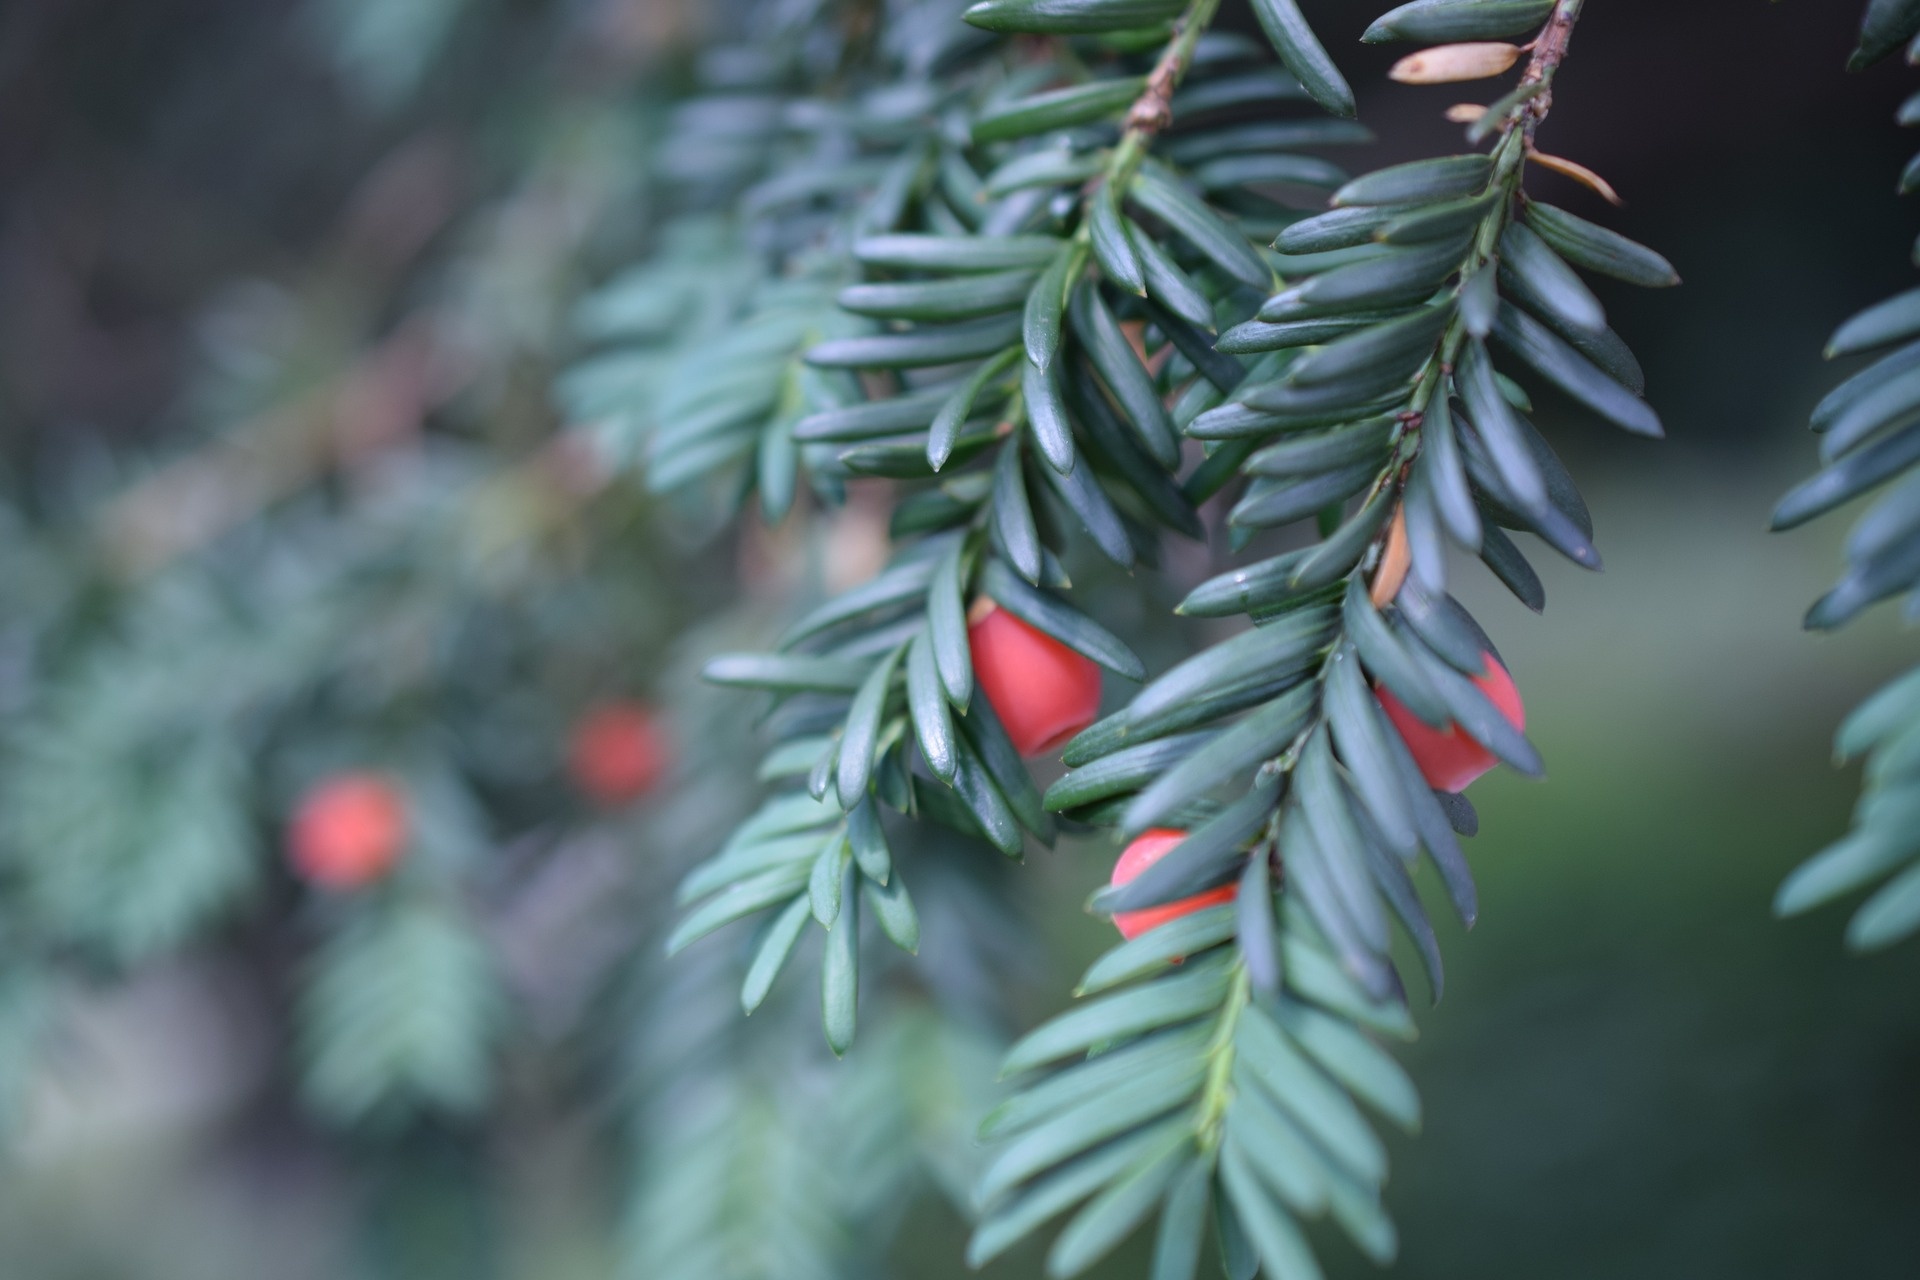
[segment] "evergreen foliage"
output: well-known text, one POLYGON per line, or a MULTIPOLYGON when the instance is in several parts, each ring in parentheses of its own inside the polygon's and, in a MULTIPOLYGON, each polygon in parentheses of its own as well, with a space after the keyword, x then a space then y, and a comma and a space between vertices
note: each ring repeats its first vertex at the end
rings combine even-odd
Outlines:
POLYGON ((769 67, 750 98, 729 80, 677 111, 705 188, 740 192, 732 242, 761 247, 766 279, 727 272, 728 316, 688 283, 728 233, 697 223, 587 303, 586 325, 608 345, 566 383, 571 409, 635 431, 656 489, 703 483, 730 510, 755 487, 770 518, 791 508, 796 471, 828 503, 861 476, 896 480, 893 558, 878 576, 800 619, 774 652, 713 659, 708 680, 767 692, 771 800, 680 887, 688 908, 670 950, 745 916, 760 917, 742 1003, 755 1009, 803 933, 822 927, 821 1008, 829 1047, 845 1053, 855 1033, 862 909, 904 948, 915 934, 890 854, 939 824, 1015 855, 1065 829, 1178 827, 1192 834, 1155 869, 1095 899, 1099 912, 1138 909, 1237 883, 1238 904, 1201 911, 1115 948, 1082 981, 1083 1003, 1016 1043, 1004 1067, 1023 1087, 986 1122, 996 1149, 977 1186, 976 1265, 1078 1204, 1048 1257, 1054 1275, 1080 1274, 1158 1210, 1157 1278, 1191 1276, 1212 1233, 1229 1275, 1318 1273, 1299 1222, 1328 1213, 1376 1261, 1397 1249, 1380 1197, 1386 1158, 1362 1105, 1409 1129, 1420 1121, 1412 1085, 1375 1038, 1412 1035, 1406 992, 1389 952, 1391 918, 1413 939, 1436 998, 1444 982, 1432 931, 1410 875, 1425 852, 1467 924, 1478 904, 1457 833, 1476 821, 1463 798, 1430 790, 1368 687, 1377 681, 1437 728, 1452 723, 1527 773, 1539 757, 1475 686, 1493 646, 1447 592, 1449 544, 1474 553, 1532 609, 1544 607, 1540 584, 1509 529, 1597 570, 1587 509, 1507 370, 1553 387, 1625 431, 1660 435, 1636 364, 1574 266, 1657 287, 1678 282, 1660 255, 1522 191, 1528 164, 1586 172, 1533 148, 1581 4, 1417 3, 1384 15, 1369 39, 1536 39, 1518 82, 1468 125, 1470 150, 1352 178, 1304 149, 1353 143, 1352 95, 1290 3, 1256 6, 1285 69, 1242 38, 1211 30, 1218 6, 985 0, 963 16, 984 31, 1052 38, 1041 46, 975 39, 932 4, 889 7, 877 50, 855 63, 843 47, 806 106, 769 67), (1176 666, 1065 748, 1069 772, 1041 796, 972 678, 966 616, 979 596, 1126 679, 1147 674, 1126 643, 1071 602, 1067 567, 1086 548, 1125 570, 1155 564, 1160 536, 1205 536, 1201 507, 1230 488, 1227 528, 1235 549, 1307 522, 1318 535, 1202 585, 1180 612, 1252 619, 1255 627, 1176 666), (772 163, 751 177, 737 166, 749 135, 772 163), (1299 113, 1248 124, 1248 105, 1292 102, 1299 113))
MULTIPOLYGON (((329 1131, 395 1150, 438 1128, 489 1134, 543 1066, 610 1119, 599 1138, 625 1168, 619 1272, 637 1279, 824 1280, 877 1273, 914 1198, 935 1191, 974 1224, 967 1259, 983 1266, 1054 1224, 1046 1267, 1082 1275, 1152 1222, 1152 1280, 1320 1276, 1313 1224, 1326 1219, 1376 1264, 1397 1255, 1380 1122, 1417 1134, 1422 1102, 1391 1048, 1414 1038, 1416 991, 1439 1001, 1446 981, 1429 900, 1475 923, 1474 807, 1433 779, 1389 708, 1534 776, 1541 756, 1486 687, 1498 649, 1452 592, 1475 560, 1531 610, 1544 610, 1538 547, 1597 572, 1594 522, 1566 465, 1531 417, 1537 391, 1636 437, 1662 435, 1640 368, 1586 278, 1664 289, 1680 280, 1662 255, 1527 190, 1541 167, 1617 200, 1603 177, 1538 147, 1585 0, 1415 0, 1378 15, 1364 38, 1421 47, 1397 78, 1506 78, 1450 112, 1462 150, 1359 172, 1355 92, 1292 0, 744 0, 636 105, 614 89, 531 127, 507 115, 469 155, 489 192, 361 300, 305 299, 282 346, 246 302, 181 412, 202 426, 188 450, 110 479, 84 539, 21 534, 0 556, 0 591, 24 622, 0 770, 0 1126, 9 1123, 67 992, 190 950, 222 953, 288 1007, 290 1096, 329 1131), (1023 858, 1037 847, 1172 831, 1172 851, 1088 904, 1102 918, 1234 893, 1112 947, 1086 970, 1064 1012, 1018 1033, 1035 994, 1023 858), (1068 741, 1041 783, 977 680, 970 625, 986 601, 1128 685, 1130 697, 1068 741), (409 845, 390 875, 347 893, 276 868, 286 818, 316 779, 377 769, 406 795, 409 845), (585 815, 560 774, 567 723, 610 690, 652 699, 672 728, 674 776, 630 816, 585 815), (818 561, 852 509, 886 511, 883 564, 837 592, 788 566, 748 583, 715 549, 818 561), (1236 560, 1172 608, 1191 653, 1157 671, 1135 651, 1180 542, 1223 545, 1236 560), (395 377, 411 417, 393 436, 350 419, 395 377), (526 925, 550 879, 589 887, 550 933, 526 925)), ((1877 354, 1815 410, 1825 468, 1781 504, 1783 528, 1886 484, 1808 625, 1831 628, 1920 579, 1920 291, 1849 320, 1828 354, 1877 354)), ((1871 756, 1855 830, 1782 886, 1782 913, 1885 879, 1853 921, 1854 946, 1882 946, 1920 926, 1920 671, 1878 693, 1840 731, 1840 754, 1871 756)), ((422 124, 447 60, 510 61, 523 47, 463 0, 312 0, 304 24, 367 113, 422 124)), ((1872 0, 1855 64, 1876 61, 1920 33, 1920 0, 1872 0)), ((539 34, 562 52, 588 40, 559 16, 539 34)))
MULTIPOLYGON (((1843 323, 1826 346, 1827 358, 1873 355, 1873 361, 1833 389, 1815 408, 1810 425, 1819 434, 1822 469, 1783 497, 1773 515, 1775 530, 1790 529, 1868 493, 1890 486, 1854 527, 1845 546, 1846 570, 1839 582, 1810 608, 1804 624, 1811 630, 1840 628, 1873 604, 1920 584, 1920 378, 1920 288, 1876 304, 1843 323)), ((1840 762, 1866 757, 1865 782, 1851 832, 1797 869, 1779 888, 1774 909, 1782 916, 1804 912, 1870 885, 1879 885, 1854 913, 1845 938, 1859 952, 1886 947, 1920 930, 1920 777, 1915 750, 1920 744, 1920 672, 1915 670, 1878 691, 1848 718, 1835 737, 1835 756, 1840 762)), ((1920 5, 1906 0, 1872 0, 1849 68, 1859 71, 1906 45, 1908 63, 1920 63, 1920 5)), ((1920 122, 1920 94, 1902 103, 1898 118, 1903 126, 1920 122)), ((1920 185, 1920 156, 1899 179, 1902 195, 1920 185)), ((1907 618, 1920 617, 1920 606, 1909 602, 1907 618)))
POLYGON ((329 939, 314 960, 314 974, 303 996, 304 1085, 314 1107, 324 1115, 343 1121, 363 1120, 396 1106, 421 1105, 456 1113, 477 1109, 489 1095, 492 1043, 499 1018, 499 997, 487 950, 470 923, 444 904, 400 898, 359 914, 329 939))

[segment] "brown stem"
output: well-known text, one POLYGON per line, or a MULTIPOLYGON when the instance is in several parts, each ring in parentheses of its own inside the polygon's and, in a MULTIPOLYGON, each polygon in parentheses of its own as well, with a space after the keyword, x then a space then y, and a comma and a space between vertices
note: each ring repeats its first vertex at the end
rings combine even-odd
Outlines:
POLYGON ((1179 79, 1179 68, 1171 58, 1171 47, 1162 57, 1149 76, 1143 91, 1130 108, 1125 119, 1126 128, 1130 133, 1151 136, 1165 129, 1172 123, 1171 99, 1179 79))
POLYGON ((1143 91, 1128 112, 1125 124, 1128 137, 1123 140, 1123 148, 1139 148, 1150 138, 1170 125, 1173 118, 1171 98, 1191 63, 1199 37, 1210 24, 1220 0, 1195 0, 1181 20, 1179 28, 1150 73, 1143 91))
POLYGON ((1551 80, 1565 56, 1574 28, 1585 0, 1560 0, 1542 32, 1532 46, 1532 56, 1520 83, 1545 83, 1548 87, 1526 104, 1523 129, 1529 147, 1535 132, 1550 110, 1552 97, 1551 80))

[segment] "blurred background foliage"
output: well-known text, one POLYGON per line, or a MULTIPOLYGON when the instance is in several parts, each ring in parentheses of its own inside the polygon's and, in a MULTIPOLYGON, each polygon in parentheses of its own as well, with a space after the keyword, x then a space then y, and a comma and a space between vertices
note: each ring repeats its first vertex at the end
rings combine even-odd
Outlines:
MULTIPOLYGON (((665 0, 18 0, 0 12, 0 689, 5 898, 37 926, 0 935, 0 1073, 12 1151, 0 1173, 0 1275, 40 1278, 773 1276, 958 1275, 963 1227, 945 1202, 995 1038, 1054 1009, 1108 933, 1079 910, 1108 850, 1076 845, 919 900, 963 904, 927 922, 921 969, 948 989, 890 984, 889 1011, 843 1065, 822 1062, 806 996, 740 1025, 719 955, 654 960, 671 883, 738 818, 745 726, 690 686, 700 655, 764 638, 861 545, 862 514, 728 541, 616 483, 548 407, 573 298, 645 242, 654 198, 638 162, 699 40, 736 11, 665 0), (467 1009, 498 1081, 485 1115, 357 1101, 382 1080, 304 1084, 310 1101, 385 1121, 340 1138, 297 1101, 290 1022, 326 1018, 325 954, 375 973, 439 974, 428 1004, 467 1009), (372 757, 425 796, 421 856, 372 910, 306 900, 276 867, 279 816, 312 777, 372 757), (558 776, 566 725, 591 700, 621 694, 670 704, 682 746, 672 787, 628 814, 592 815, 558 776), (1015 975, 1019 1008, 996 1008, 984 971, 1015 975)), ((1913 76, 1898 64, 1845 76, 1856 6, 1805 0, 1592 0, 1557 92, 1551 146, 1603 172, 1629 201, 1616 226, 1673 258, 1687 287, 1657 296, 1604 292, 1616 326, 1639 350, 1671 438, 1658 449, 1539 416, 1588 492, 1609 571, 1596 580, 1544 565, 1551 609, 1535 620, 1487 583, 1463 591, 1521 680, 1550 780, 1481 785, 1481 925, 1447 941, 1453 988, 1405 1059, 1426 1094, 1427 1133, 1393 1151, 1403 1276, 1911 1276, 1920 1255, 1919 951, 1846 958, 1839 911, 1775 925, 1767 903, 1785 871, 1843 828, 1857 779, 1830 766, 1827 735, 1848 707, 1912 657, 1891 616, 1814 640, 1797 619, 1832 574, 1844 521, 1769 540, 1765 513, 1812 457, 1805 412, 1831 381, 1816 355, 1832 324, 1901 280, 1913 218, 1889 196, 1908 144, 1888 121, 1913 76)), ((1352 42, 1372 11, 1326 0, 1304 6, 1354 82, 1382 164, 1449 145, 1448 91, 1387 85, 1388 54, 1352 42)), ((1140 645, 1156 667, 1190 642, 1167 618, 1140 645)), ((1371 1269, 1329 1240, 1323 1255, 1341 1275, 1371 1269)), ((1034 1245, 987 1274, 1037 1275, 1034 1245)))

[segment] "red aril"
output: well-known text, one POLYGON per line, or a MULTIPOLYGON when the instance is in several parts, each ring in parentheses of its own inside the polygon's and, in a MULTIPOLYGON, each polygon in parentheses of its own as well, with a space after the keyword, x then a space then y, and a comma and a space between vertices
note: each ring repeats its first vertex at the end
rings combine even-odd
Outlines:
MULTIPOLYGON (((1209 907, 1234 900, 1237 895, 1237 883, 1228 883, 1176 901, 1149 908, 1115 913, 1112 921, 1128 941, 1170 921, 1209 907)), ((1188 831, 1155 827, 1144 832, 1127 846, 1117 860, 1110 883, 1117 887, 1131 882, 1187 838, 1188 831)))
POLYGON ((296 873, 309 882, 332 890, 357 889, 386 875, 398 861, 409 837, 406 799, 398 786, 383 775, 366 772, 337 774, 312 788, 301 798, 287 832, 287 856, 296 873))
POLYGON ((1025 758, 1051 754, 1092 723, 1098 714, 1102 678, 1095 663, 983 597, 971 610, 968 634, 975 678, 1019 753, 1025 758))
POLYGON ((591 709, 573 728, 569 750, 569 773, 577 788, 601 806, 618 807, 645 795, 657 785, 671 763, 671 748, 662 727, 648 708, 632 702, 610 700, 591 709))
MULTIPOLYGON (((1497 757, 1453 724, 1437 730, 1423 722, 1385 687, 1375 688, 1375 696, 1407 745, 1426 783, 1437 790, 1458 793, 1495 766, 1497 757)), ((1507 670, 1489 653, 1484 653, 1485 669, 1473 682, 1515 729, 1525 729, 1525 714, 1519 691, 1507 670)))

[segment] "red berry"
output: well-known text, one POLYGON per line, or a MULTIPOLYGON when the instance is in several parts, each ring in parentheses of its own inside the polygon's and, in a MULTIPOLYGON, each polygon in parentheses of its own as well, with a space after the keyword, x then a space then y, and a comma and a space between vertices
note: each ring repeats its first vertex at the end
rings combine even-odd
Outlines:
POLYGON ((671 750, 664 731, 648 709, 636 703, 616 701, 599 704, 575 725, 570 741, 569 770, 576 787, 597 803, 609 807, 626 804, 649 792, 658 784, 671 762, 671 750))
POLYGON ((1096 720, 1102 686, 1099 668, 1090 660, 984 598, 973 609, 968 633, 976 679, 1020 755, 1028 758, 1052 753, 1096 720))
MULTIPOLYGON (((1439 730, 1424 723, 1386 688, 1376 688, 1375 696, 1406 743, 1424 779, 1434 789, 1458 793, 1496 765, 1496 756, 1464 733, 1456 723, 1439 730)), ((1485 672, 1473 681, 1515 729, 1525 729, 1525 716, 1520 694, 1508 671, 1489 653, 1484 653, 1485 672)))
POLYGON ((384 876, 398 861, 407 843, 409 822, 406 801, 398 786, 382 775, 364 772, 337 774, 309 790, 298 804, 287 834, 287 856, 296 873, 309 882, 329 889, 344 890, 362 887, 384 876))
MULTIPOLYGON (((1237 895, 1238 883, 1228 883, 1176 901, 1135 911, 1115 913, 1112 921, 1125 938, 1130 940, 1167 922, 1209 907, 1234 900, 1237 895)), ((1120 886, 1130 883, 1188 837, 1185 830, 1158 828, 1147 830, 1128 845, 1117 860, 1111 879, 1111 885, 1120 886)))

